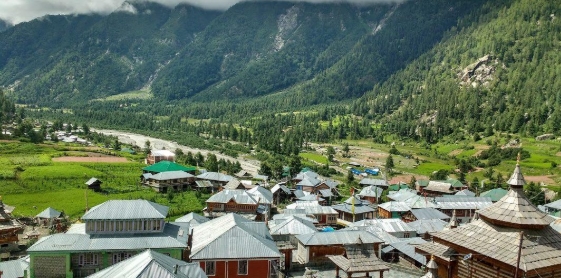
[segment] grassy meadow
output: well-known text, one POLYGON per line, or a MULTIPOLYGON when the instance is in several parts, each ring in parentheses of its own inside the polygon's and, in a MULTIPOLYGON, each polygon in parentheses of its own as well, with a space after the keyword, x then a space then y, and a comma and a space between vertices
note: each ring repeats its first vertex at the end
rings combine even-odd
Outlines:
POLYGON ((103 192, 87 191, 87 206, 91 207, 111 199, 144 199, 156 202, 170 207, 169 217, 174 218, 192 211, 200 212, 204 206, 205 196, 196 196, 195 192, 160 194, 148 189, 139 186, 139 178, 145 165, 138 162, 140 157, 133 157, 129 154, 112 153, 116 155, 122 155, 130 158, 130 162, 111 163, 107 162, 54 162, 51 158, 66 156, 87 156, 93 154, 101 154, 105 155, 108 151, 102 148, 73 146, 68 144, 58 143, 51 143, 38 145, 13 141, 1 141, 0 146, 0 194, 7 205, 15 206, 14 215, 21 216, 34 216, 47 207, 51 207, 63 211, 73 219, 77 219, 84 213, 86 206, 86 181, 93 177, 101 179, 103 192))

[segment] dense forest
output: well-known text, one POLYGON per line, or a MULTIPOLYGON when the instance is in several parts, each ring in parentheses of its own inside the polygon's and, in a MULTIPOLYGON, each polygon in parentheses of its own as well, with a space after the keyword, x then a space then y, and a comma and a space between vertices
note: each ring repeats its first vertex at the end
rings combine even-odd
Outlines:
POLYGON ((34 116, 162 135, 193 146, 220 150, 231 153, 246 152, 249 145, 289 157, 299 152, 307 143, 366 138, 382 143, 388 134, 433 143, 445 137, 462 139, 504 132, 533 136, 543 133, 559 134, 561 119, 561 81, 560 6, 548 0, 454 1, 445 0, 431 1, 410 0, 399 4, 383 4, 361 7, 341 3, 317 5, 285 2, 243 2, 224 12, 211 12, 184 5, 172 9, 148 2, 133 2, 136 15, 119 10, 109 15, 51 16, 14 26, 0 34, 0 81, 11 98, 32 108, 29 113, 34 116), (149 97, 137 98, 119 94, 138 90, 149 97), (222 139, 243 144, 232 144, 222 139))

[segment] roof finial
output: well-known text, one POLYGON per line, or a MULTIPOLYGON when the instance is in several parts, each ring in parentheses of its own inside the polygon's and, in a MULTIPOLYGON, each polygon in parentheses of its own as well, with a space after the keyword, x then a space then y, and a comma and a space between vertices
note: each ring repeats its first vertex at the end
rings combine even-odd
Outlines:
POLYGON ((517 165, 520 165, 520 162, 521 154, 522 153, 518 152, 517 157, 517 165))

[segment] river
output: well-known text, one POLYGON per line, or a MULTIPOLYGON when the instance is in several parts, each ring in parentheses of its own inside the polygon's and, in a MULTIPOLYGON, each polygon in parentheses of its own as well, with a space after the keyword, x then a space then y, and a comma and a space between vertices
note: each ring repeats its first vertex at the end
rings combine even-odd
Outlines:
POLYGON ((216 155, 218 159, 224 159, 233 162, 237 161, 241 164, 242 169, 253 175, 257 174, 260 168, 260 162, 257 160, 249 160, 242 157, 240 158, 234 158, 214 151, 204 150, 178 144, 179 143, 144 135, 121 131, 102 129, 92 129, 92 131, 107 135, 116 136, 120 142, 127 144, 138 146, 142 148, 145 144, 146 141, 150 141, 150 144, 153 149, 166 149, 174 152, 176 149, 180 149, 185 153, 190 152, 194 154, 199 152, 205 156, 210 152, 216 155))

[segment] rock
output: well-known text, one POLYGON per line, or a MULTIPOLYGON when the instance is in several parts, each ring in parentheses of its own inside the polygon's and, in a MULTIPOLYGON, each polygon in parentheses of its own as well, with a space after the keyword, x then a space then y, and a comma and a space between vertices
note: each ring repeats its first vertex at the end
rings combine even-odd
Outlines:
POLYGON ((555 137, 555 135, 553 134, 542 134, 544 135, 540 135, 536 137, 535 136, 535 140, 541 141, 546 140, 554 139, 555 137))

